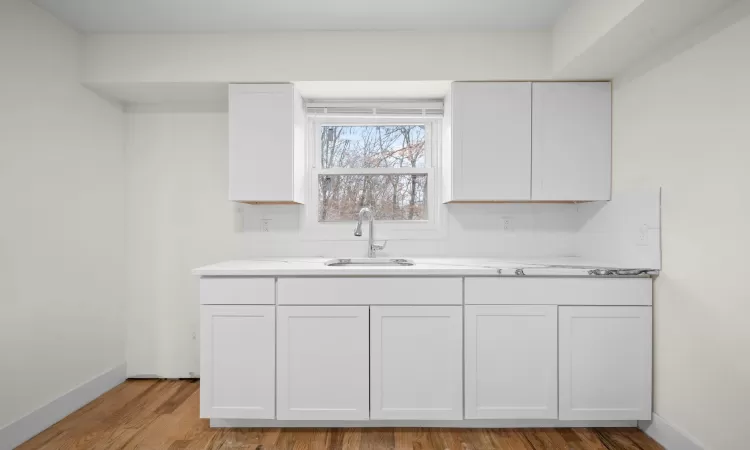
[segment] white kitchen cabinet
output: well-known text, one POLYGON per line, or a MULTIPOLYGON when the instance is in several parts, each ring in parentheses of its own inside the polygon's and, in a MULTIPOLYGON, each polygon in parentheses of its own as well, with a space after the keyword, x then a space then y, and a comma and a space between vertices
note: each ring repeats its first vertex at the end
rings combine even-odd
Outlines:
POLYGON ((274 419, 275 414, 274 408, 275 364, 274 331, 275 323, 275 306, 223 305, 205 305, 200 307, 201 315, 201 362, 200 417, 205 418, 274 419))
POLYGON ((533 82, 532 135, 532 201, 582 201, 609 200, 611 196, 611 87, 609 82, 533 82))
POLYGON ((292 84, 231 84, 229 88, 229 200, 251 203, 303 203, 305 111, 302 99, 292 84))
POLYGON ((446 136, 443 156, 445 187, 445 202, 500 201, 527 201, 531 199, 531 82, 458 82, 453 84, 451 92, 446 102, 445 132, 446 136))
POLYGON ((370 394, 372 419, 461 419, 463 394, 462 371, 462 306, 372 306, 370 313, 370 394))
POLYGON ((557 306, 465 306, 465 402, 467 419, 556 419, 558 414, 557 371, 557 306))
POLYGON ((365 420, 369 418, 368 381, 368 306, 278 306, 277 360, 277 396, 278 420, 365 420))
POLYGON ((652 308, 644 306, 560 306, 559 311, 559 382, 560 390, 559 419, 564 420, 651 420, 652 344, 652 308))

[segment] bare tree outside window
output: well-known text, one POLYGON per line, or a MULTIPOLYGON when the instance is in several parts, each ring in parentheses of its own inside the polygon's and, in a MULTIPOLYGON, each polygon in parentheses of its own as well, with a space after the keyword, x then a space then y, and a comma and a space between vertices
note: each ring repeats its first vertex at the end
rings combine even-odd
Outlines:
POLYGON ((401 125, 399 126, 323 126, 321 135, 321 165, 322 169, 335 168, 401 168, 406 167, 425 168, 425 125, 401 125))
POLYGON ((354 220, 361 207, 370 207, 378 220, 427 220, 426 204, 427 178, 426 173, 408 173, 410 169, 424 169, 426 165, 425 142, 425 125, 412 125, 343 126, 335 125, 321 126, 321 169, 366 169, 369 173, 355 174, 319 174, 319 200, 318 221, 331 221, 354 220), (400 173, 373 173, 373 169, 400 169, 400 173))

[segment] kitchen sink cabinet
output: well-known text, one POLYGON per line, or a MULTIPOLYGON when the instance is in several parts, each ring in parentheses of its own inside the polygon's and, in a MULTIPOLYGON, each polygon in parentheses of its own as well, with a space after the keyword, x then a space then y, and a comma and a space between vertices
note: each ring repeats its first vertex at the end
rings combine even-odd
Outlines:
POLYGON ((368 381, 368 306, 279 306, 278 312, 277 354, 278 358, 277 385, 278 395, 278 419, 327 420, 365 420, 369 418, 368 381))
POLYGON ((345 425, 412 426, 501 426, 508 423, 559 426, 587 421, 593 426, 623 426, 651 418, 652 293, 649 278, 495 276, 435 277, 364 277, 358 269, 357 276, 341 277, 215 277, 201 280, 201 418, 252 420, 255 426, 345 425))
POLYGON ((462 306, 372 306, 370 321, 370 391, 372 419, 461 419, 463 391, 462 380, 462 306))

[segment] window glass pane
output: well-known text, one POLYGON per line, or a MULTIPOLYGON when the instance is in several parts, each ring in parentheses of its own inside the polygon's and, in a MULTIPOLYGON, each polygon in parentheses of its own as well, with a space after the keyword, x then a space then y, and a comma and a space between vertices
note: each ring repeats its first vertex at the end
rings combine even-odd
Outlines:
POLYGON ((319 175, 319 201, 318 216, 320 222, 356 220, 361 207, 369 207, 377 220, 427 220, 426 199, 427 175, 410 175, 319 175))
POLYGON ((356 126, 323 125, 321 135, 321 165, 322 169, 333 168, 393 168, 406 167, 425 168, 425 125, 356 126))

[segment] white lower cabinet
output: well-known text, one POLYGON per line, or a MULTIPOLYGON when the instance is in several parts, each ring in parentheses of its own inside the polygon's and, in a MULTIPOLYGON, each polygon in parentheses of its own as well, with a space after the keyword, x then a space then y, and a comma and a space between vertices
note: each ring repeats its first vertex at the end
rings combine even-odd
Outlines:
POLYGON ((465 306, 465 402, 467 419, 556 419, 558 415, 557 406, 557 306, 552 305, 532 306, 503 305, 493 306, 473 306, 465 306))
POLYGON ((277 341, 277 418, 281 420, 365 420, 369 418, 368 381, 368 306, 278 306, 277 341))
POLYGON ((652 346, 652 308, 641 306, 567 306, 559 308, 559 377, 560 395, 559 416, 560 420, 651 420, 652 346))
POLYGON ((462 419, 462 409, 463 390, 462 375, 462 306, 372 306, 370 313, 370 392, 372 419, 447 420, 462 419))
MULTIPOLYGON (((452 305, 273 305, 271 301, 305 302, 304 284, 285 281, 275 296, 268 279, 250 278, 227 281, 219 278, 201 282, 201 366, 200 417, 216 419, 256 419, 341 421, 384 420, 400 421, 461 420, 504 420, 617 421, 650 420, 652 407, 652 312, 649 286, 639 280, 616 280, 467 278, 463 285, 450 278, 440 286, 450 292, 437 299, 452 305), (464 286, 466 305, 461 305, 461 292, 454 288, 464 286), (264 304, 218 304, 222 302, 268 302, 264 304), (544 302, 565 301, 565 307, 544 302), (604 306, 615 301, 625 306, 604 306)), ((389 283, 366 301, 387 303, 403 296, 389 283)), ((369 287, 372 283, 366 279, 344 280, 351 286, 369 287)), ((326 297, 316 289, 309 290, 309 297, 346 299, 350 296, 326 297)), ((407 280, 419 287, 430 279, 407 280)), ((336 288, 334 281, 325 281, 328 290, 336 288)))
POLYGON ((201 310, 201 361, 200 416, 204 418, 267 419, 274 419, 274 376, 275 372, 274 333, 275 306, 233 305, 202 305, 201 310))

